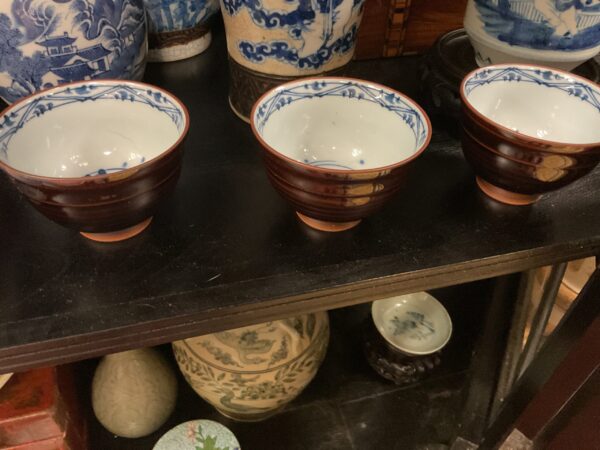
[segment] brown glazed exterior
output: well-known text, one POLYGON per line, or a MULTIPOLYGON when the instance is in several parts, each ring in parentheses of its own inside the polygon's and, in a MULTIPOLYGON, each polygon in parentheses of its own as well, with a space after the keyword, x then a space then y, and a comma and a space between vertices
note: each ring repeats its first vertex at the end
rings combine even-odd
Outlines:
POLYGON ((59 179, 46 179, 28 175, 10 168, 5 168, 17 188, 34 206, 39 211, 50 219, 64 226, 80 231, 95 233, 101 233, 121 230, 137 224, 152 216, 158 204, 175 186, 179 176, 182 157, 182 143, 162 158, 158 158, 150 165, 100 177, 73 179, 63 182, 59 179))
MULTIPOLYGON (((461 113, 462 131, 462 146, 465 157, 472 166, 479 180, 479 184, 485 192, 498 200, 508 203, 519 204, 533 203, 541 194, 558 189, 580 178, 593 170, 600 160, 600 143, 582 144, 572 144, 549 141, 527 136, 495 123, 478 112, 467 99, 464 92, 465 83, 479 68, 465 76, 460 92, 462 103, 461 113), (485 189, 486 181, 489 189, 499 188, 501 198, 503 195, 501 190, 524 196, 524 202, 514 203, 507 198, 502 199, 485 189)), ((547 69, 556 72, 562 72, 555 69, 547 69)), ((571 74, 563 72, 572 77, 579 78, 571 74)))
MULTIPOLYGON (((273 186, 295 209, 299 213, 307 217, 298 216, 308 225, 324 231, 342 231, 357 225, 358 221, 373 214, 401 189, 405 183, 409 163, 416 158, 428 147, 432 132, 431 123, 425 111, 415 102, 411 100, 415 107, 419 109, 428 127, 428 138, 412 156, 397 163, 388 166, 359 170, 339 170, 313 166, 284 156, 265 142, 256 128, 254 121, 251 122, 252 130, 263 149, 263 158, 267 174, 273 186), (326 223, 312 225, 310 218, 326 223)), ((370 84, 395 92, 398 96, 408 97, 388 87, 357 79, 342 77, 346 80, 370 84)), ((255 111, 264 97, 271 93, 267 91, 254 105, 251 116, 255 117, 255 111)), ((305 81, 322 80, 328 77, 310 77, 305 81)))
MULTIPOLYGON (((0 167, 6 172, 13 183, 37 210, 50 219, 66 227, 89 233, 105 233, 117 231, 139 224, 152 216, 159 204, 176 185, 180 172, 183 153, 183 146, 189 127, 189 113, 181 101, 169 93, 169 95, 179 103, 186 121, 184 128, 175 144, 156 157, 134 167, 115 173, 85 177, 56 178, 33 175, 15 169, 0 161, 0 167)), ((11 109, 30 98, 27 97, 11 105, 11 109)), ((147 84, 127 81, 128 84, 150 86, 147 84)), ((165 91, 155 86, 151 86, 155 90, 165 91)), ((72 85, 85 84, 85 82, 76 82, 72 85)), ((120 82, 120 80, 101 80, 120 82)), ((61 88, 70 85, 65 83, 61 88)), ((39 92, 29 97, 37 96, 39 92)))
POLYGON ((403 165, 395 168, 376 171, 332 171, 318 170, 309 166, 291 161, 280 157, 264 148, 263 157, 268 177, 275 188, 297 211, 311 218, 329 222, 350 222, 362 219, 376 212, 391 197, 401 188, 406 178, 404 174, 407 168, 403 165))

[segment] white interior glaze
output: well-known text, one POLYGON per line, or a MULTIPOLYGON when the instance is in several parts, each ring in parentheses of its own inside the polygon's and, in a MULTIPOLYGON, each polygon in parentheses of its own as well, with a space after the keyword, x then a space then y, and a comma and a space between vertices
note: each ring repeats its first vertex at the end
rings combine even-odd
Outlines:
POLYGON ((415 135, 409 126, 396 114, 374 103, 339 97, 325 97, 296 101, 273 113, 265 125, 262 136, 266 143, 281 154, 298 161, 332 169, 367 169, 381 167, 397 163, 409 158, 418 151, 415 135), (318 161, 335 161, 332 165, 318 161))
POLYGON ((488 83, 472 90, 468 96, 468 100, 475 109, 483 115, 494 122, 528 136, 555 142, 579 144, 600 142, 600 112, 590 104, 562 90, 550 88, 532 83, 524 83, 513 81, 488 83))
MULTIPOLYGON (((393 297, 373 302, 372 307, 372 316, 375 326, 383 337, 393 346, 406 353, 417 355, 429 354, 437 351, 446 345, 451 336, 452 330, 452 323, 448 313, 441 303, 426 292, 418 292, 411 294, 393 297), (394 318, 398 318, 400 321, 412 319, 408 312, 415 312, 423 315, 428 323, 432 324, 435 332, 427 334, 420 339, 415 337, 413 333, 408 332, 401 334, 395 334, 396 328, 394 324, 394 318)), ((422 328, 425 332, 428 328, 422 328)))
POLYGON ((41 176, 65 178, 85 176, 101 169, 122 169, 125 162, 128 169, 154 158, 174 145, 182 133, 168 115, 142 103, 108 99, 93 102, 73 103, 48 112, 26 123, 14 136, 9 144, 6 157, 0 156, 4 162, 16 169, 27 173, 41 176))

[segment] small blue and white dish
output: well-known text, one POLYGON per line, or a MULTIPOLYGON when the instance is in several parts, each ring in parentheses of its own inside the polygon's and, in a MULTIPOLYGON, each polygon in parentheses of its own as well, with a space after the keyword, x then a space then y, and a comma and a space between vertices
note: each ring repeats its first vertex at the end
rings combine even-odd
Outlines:
POLYGON ((442 349, 448 342, 452 333, 452 321, 447 311, 441 303, 425 291, 399 296, 373 302, 371 310, 372 320, 380 334, 391 346, 408 355, 426 355, 434 353, 442 349))
POLYGON ((74 83, 45 90, 12 104, 0 114, 0 168, 6 172, 16 186, 40 212, 56 222, 78 230, 88 238, 105 242, 123 240, 140 232, 147 226, 158 203, 174 186, 179 176, 183 149, 183 142, 189 127, 189 118, 186 107, 176 97, 160 88, 143 83, 111 80, 74 83))

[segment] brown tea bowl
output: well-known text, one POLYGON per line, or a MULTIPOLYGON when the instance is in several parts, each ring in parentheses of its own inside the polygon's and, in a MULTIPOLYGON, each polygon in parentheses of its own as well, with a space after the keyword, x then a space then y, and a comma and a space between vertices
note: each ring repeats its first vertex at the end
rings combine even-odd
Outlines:
POLYGON ((273 186, 295 209, 300 219, 310 227, 324 231, 343 231, 351 228, 383 206, 402 186, 408 165, 424 151, 431 139, 431 124, 425 112, 413 101, 399 92, 373 82, 341 77, 319 77, 288 82, 265 93, 254 105, 251 115, 252 129, 263 150, 263 158, 268 176, 273 186))
POLYGON ((98 80, 72 83, 42 91, 12 104, 0 114, 0 166, 19 190, 37 210, 53 221, 81 232, 85 237, 102 242, 120 241, 138 234, 148 226, 158 204, 174 188, 180 173, 184 142, 189 126, 189 116, 186 108, 180 100, 160 88, 143 83, 118 80, 98 80))
POLYGON ((476 181, 481 190, 490 197, 505 204, 524 205, 534 203, 545 193, 556 190, 573 182, 593 170, 600 160, 600 86, 586 79, 560 70, 531 65, 512 64, 489 66, 475 70, 464 78, 460 91, 462 102, 462 148, 466 159, 473 167, 477 177, 476 181))

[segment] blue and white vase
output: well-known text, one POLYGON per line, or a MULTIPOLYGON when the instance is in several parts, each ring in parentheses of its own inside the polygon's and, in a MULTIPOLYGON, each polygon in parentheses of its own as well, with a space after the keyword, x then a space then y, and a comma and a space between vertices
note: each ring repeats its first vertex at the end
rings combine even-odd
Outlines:
POLYGON ((209 47, 211 40, 211 34, 206 22, 219 10, 218 0, 144 0, 149 16, 149 32, 150 42, 149 61, 162 62, 180 60, 200 54, 209 47))
POLYGON ((252 104, 265 92, 276 85, 301 77, 335 72, 344 67, 352 58, 364 7, 364 0, 220 0, 226 30, 231 76, 230 103, 236 113, 247 122, 252 104))
POLYGON ((3 0, 0 4, 0 97, 9 103, 42 89, 70 82, 100 78, 141 79, 144 73, 147 49, 147 33, 143 0, 3 0))
POLYGON ((545 65, 565 70, 570 70, 600 53, 600 0, 469 0, 465 16, 464 25, 475 50, 477 62, 480 66, 503 63, 533 63, 545 65))

